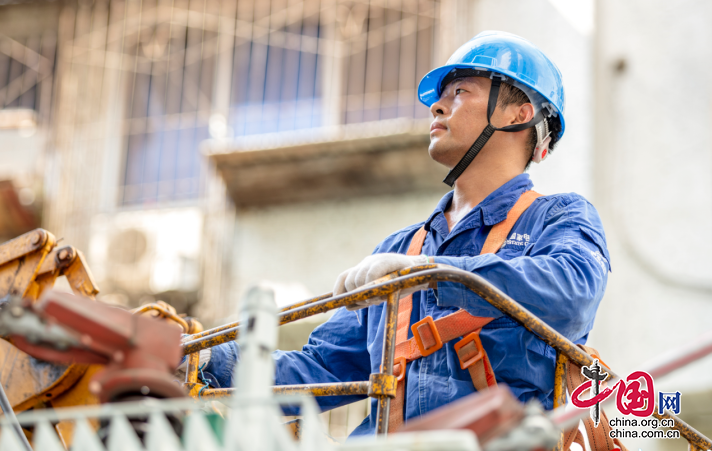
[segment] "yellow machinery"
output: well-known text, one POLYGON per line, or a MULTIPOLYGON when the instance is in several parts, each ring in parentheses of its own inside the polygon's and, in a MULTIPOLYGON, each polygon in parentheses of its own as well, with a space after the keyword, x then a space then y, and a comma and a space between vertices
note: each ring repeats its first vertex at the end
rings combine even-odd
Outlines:
MULTIPOLYGON (((40 228, 0 245, 0 297, 18 296, 35 301, 44 291, 53 286, 58 276, 65 275, 74 293, 94 299, 98 291, 81 253, 69 245, 58 249, 55 237, 50 233, 40 228)), ((1 380, 6 389, 10 401, 16 411, 23 411, 43 404, 57 406, 92 404, 97 402, 90 396, 78 398, 67 392, 69 388, 94 374, 87 365, 71 365, 65 366, 46 363, 33 358, 22 352, 6 341, 0 341, 1 380)))
MULTIPOLYGON (((51 233, 42 229, 36 229, 0 245, 0 299, 18 296, 34 302, 47 290, 52 288, 58 277, 65 276, 74 294, 94 299, 99 292, 81 252, 71 246, 57 247, 57 241, 51 233)), ((36 408, 76 406, 98 404, 98 400, 89 390, 89 381, 102 366, 73 364, 63 365, 41 361, 19 350, 8 341, 0 340, 0 378, 14 411, 18 412, 36 408)), ((160 302, 139 307, 134 313, 161 317, 179 324, 186 333, 198 333, 202 331, 201 324, 190 318, 182 318, 167 304, 160 302)), ((66 443, 71 443, 71 431, 67 423, 61 422, 55 428, 66 443)))

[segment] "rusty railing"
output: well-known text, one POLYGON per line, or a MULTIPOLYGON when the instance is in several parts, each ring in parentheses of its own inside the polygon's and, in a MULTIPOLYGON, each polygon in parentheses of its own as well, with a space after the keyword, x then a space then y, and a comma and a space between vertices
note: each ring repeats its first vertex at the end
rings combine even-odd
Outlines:
MULTIPOLYGON (((393 359, 399 292, 413 287, 426 286, 439 282, 455 282, 461 284, 522 325, 557 351, 557 362, 555 376, 555 409, 566 403, 565 367, 568 360, 582 366, 593 365, 594 358, 483 278, 475 274, 445 265, 432 264, 407 268, 384 277, 354 291, 335 296, 330 293, 287 306, 279 312, 280 325, 289 323, 375 297, 387 297, 386 316, 381 373, 373 373, 368 381, 326 384, 312 384, 297 386, 274 386, 275 393, 309 393, 316 396, 367 395, 378 399, 377 422, 377 433, 386 434, 390 401, 395 395, 396 379, 393 375, 393 359)), ((237 339, 241 325, 235 322, 192 335, 183 345, 184 354, 189 355, 189 362, 186 378, 186 386, 192 396, 204 399, 219 399, 233 394, 233 389, 205 389, 198 381, 198 351, 237 339)), ((676 430, 694 447, 701 449, 712 449, 712 441, 672 413, 659 414, 656 407, 653 416, 659 419, 672 419, 676 430)), ((618 375, 600 362, 612 380, 619 379, 618 375)))

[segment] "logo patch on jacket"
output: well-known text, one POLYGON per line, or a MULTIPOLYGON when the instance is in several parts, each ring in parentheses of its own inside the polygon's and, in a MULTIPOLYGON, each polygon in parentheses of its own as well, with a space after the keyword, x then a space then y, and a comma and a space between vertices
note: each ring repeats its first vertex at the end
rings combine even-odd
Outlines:
POLYGON ((505 241, 504 245, 502 247, 508 245, 520 247, 522 248, 529 244, 530 239, 530 235, 524 234, 512 233, 509 239, 505 241))
POLYGON ((594 259, 598 262, 602 269, 602 270, 606 271, 607 269, 607 265, 608 263, 604 256, 598 251, 589 250, 589 251, 594 259))

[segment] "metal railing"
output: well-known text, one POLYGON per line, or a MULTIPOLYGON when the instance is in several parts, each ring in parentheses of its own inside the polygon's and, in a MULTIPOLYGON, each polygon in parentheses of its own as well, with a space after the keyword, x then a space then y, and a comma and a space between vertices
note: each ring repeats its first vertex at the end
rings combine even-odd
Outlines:
MULTIPOLYGON (((55 409, 41 409, 20 413, 17 418, 20 425, 32 432, 33 449, 44 451, 65 451, 65 444, 61 443, 52 425, 70 425, 73 429, 71 450, 92 451, 331 451, 338 449, 345 451, 435 451, 445 449, 452 451, 480 451, 476 437, 471 431, 442 431, 401 434, 385 440, 376 440, 372 437, 357 439, 338 446, 323 433, 317 416, 318 408, 313 398, 301 396, 276 396, 269 398, 234 397, 226 414, 216 411, 211 402, 197 402, 191 399, 149 400, 55 409), (297 427, 282 424, 280 406, 299 406, 301 417, 297 427), (292 434, 299 434, 300 440, 294 440, 292 434)), ((0 451, 26 451, 8 418, 0 418, 0 451)))
MULTIPOLYGON (((315 396, 366 395, 378 398, 377 429, 378 434, 387 434, 387 424, 391 398, 395 397, 396 380, 393 374, 393 359, 399 292, 405 290, 438 282, 455 282, 461 284, 522 325, 557 351, 557 362, 555 376, 555 407, 561 407, 566 401, 565 367, 568 359, 581 367, 594 364, 594 358, 483 278, 475 274, 445 265, 436 264, 411 267, 389 275, 357 290, 337 296, 326 294, 282 308, 278 317, 281 325, 350 305, 370 298, 387 297, 385 330, 383 347, 382 372, 372 374, 369 381, 274 387, 275 393, 309 393, 315 396)), ((189 355, 189 365, 186 377, 186 386, 194 397, 217 399, 230 396, 234 389, 204 389, 198 382, 198 351, 236 339, 242 326, 235 322, 193 335, 183 345, 184 354, 189 355)), ((665 418, 674 420, 674 428, 693 446, 700 449, 712 449, 712 441, 675 415, 668 412, 659 415, 656 408, 653 415, 659 419, 665 418)), ((602 364, 604 370, 610 374, 610 381, 621 378, 613 371, 602 364)))

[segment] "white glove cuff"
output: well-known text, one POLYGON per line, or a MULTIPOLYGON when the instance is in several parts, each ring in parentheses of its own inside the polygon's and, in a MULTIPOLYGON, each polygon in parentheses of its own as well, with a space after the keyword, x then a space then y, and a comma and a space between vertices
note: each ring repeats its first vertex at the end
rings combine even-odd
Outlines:
MULTIPOLYGON (((207 348, 199 351, 199 368, 205 364, 207 366, 211 359, 212 353, 212 348, 207 348)), ((186 372, 188 360, 187 356, 184 356, 180 364, 175 370, 184 373, 186 372)))

